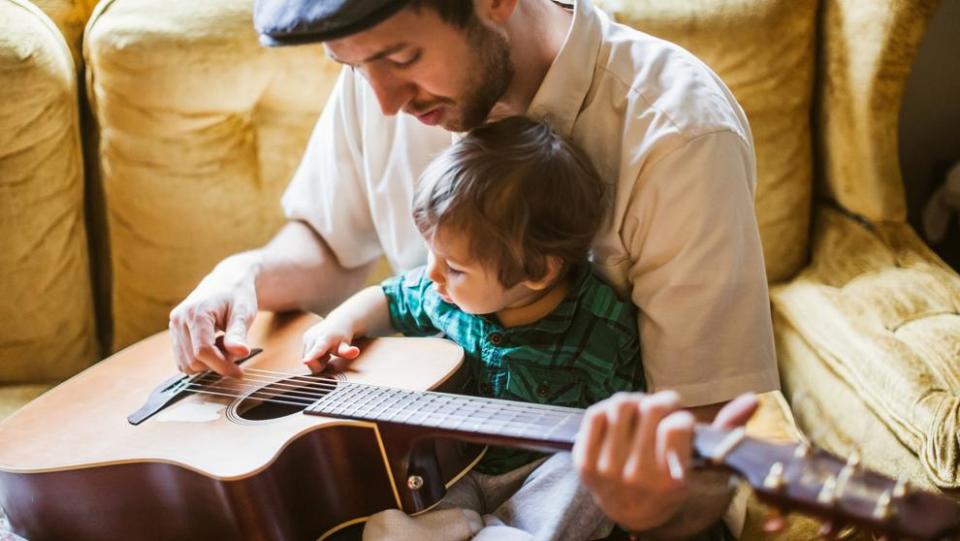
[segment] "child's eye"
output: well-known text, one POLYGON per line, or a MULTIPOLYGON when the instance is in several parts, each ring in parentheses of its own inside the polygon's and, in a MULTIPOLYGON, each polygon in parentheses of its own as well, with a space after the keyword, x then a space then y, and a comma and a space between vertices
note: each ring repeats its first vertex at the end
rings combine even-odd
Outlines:
POLYGON ((446 269, 448 274, 451 276, 459 276, 463 274, 463 272, 461 271, 448 266, 446 269))

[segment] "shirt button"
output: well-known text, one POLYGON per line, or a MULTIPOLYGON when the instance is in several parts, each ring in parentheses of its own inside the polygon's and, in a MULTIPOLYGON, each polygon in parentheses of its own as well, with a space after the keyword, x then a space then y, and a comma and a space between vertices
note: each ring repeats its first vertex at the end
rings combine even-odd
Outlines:
POLYGON ((498 333, 492 333, 489 337, 490 342, 495 345, 499 345, 502 343, 503 339, 502 335, 498 333))
POLYGON ((546 384, 540 384, 537 388, 536 393, 541 397, 545 397, 548 395, 549 391, 549 386, 546 384))

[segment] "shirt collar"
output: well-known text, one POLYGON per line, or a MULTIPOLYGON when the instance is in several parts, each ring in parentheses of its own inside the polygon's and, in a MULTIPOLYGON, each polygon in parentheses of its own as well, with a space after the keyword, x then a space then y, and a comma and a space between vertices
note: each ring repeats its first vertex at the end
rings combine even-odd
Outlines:
POLYGON ((554 60, 529 107, 527 113, 530 118, 547 120, 553 128, 565 136, 569 137, 584 100, 591 86, 603 35, 601 18, 599 13, 590 0, 575 0, 574 5, 573 22, 559 53, 554 60))

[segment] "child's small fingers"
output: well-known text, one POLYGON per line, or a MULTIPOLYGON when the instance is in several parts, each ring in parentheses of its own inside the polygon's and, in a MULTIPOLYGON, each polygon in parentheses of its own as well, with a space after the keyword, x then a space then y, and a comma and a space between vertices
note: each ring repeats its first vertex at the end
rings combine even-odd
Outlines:
POLYGON ((314 374, 318 374, 322 372, 325 368, 327 363, 326 360, 321 360, 313 359, 304 361, 304 363, 310 370, 314 374))
POLYGON ((332 340, 326 337, 322 337, 311 342, 305 343, 304 352, 302 359, 305 362, 312 360, 316 360, 326 355, 330 350, 333 345, 332 340))
POLYGON ((350 360, 355 359, 359 355, 360 351, 358 347, 351 345, 348 341, 343 341, 338 345, 337 355, 346 359, 350 360))

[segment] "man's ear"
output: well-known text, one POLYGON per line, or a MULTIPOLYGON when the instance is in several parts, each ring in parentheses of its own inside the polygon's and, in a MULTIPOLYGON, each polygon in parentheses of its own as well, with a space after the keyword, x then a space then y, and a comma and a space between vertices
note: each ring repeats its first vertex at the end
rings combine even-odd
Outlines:
POLYGON ((535 280, 526 280, 522 284, 529 289, 537 291, 542 290, 554 284, 561 273, 565 270, 565 266, 562 260, 555 256, 547 256, 546 260, 547 272, 542 278, 535 280))
POLYGON ((499 25, 505 24, 517 7, 518 0, 475 0, 475 6, 476 12, 481 20, 489 21, 499 25))

